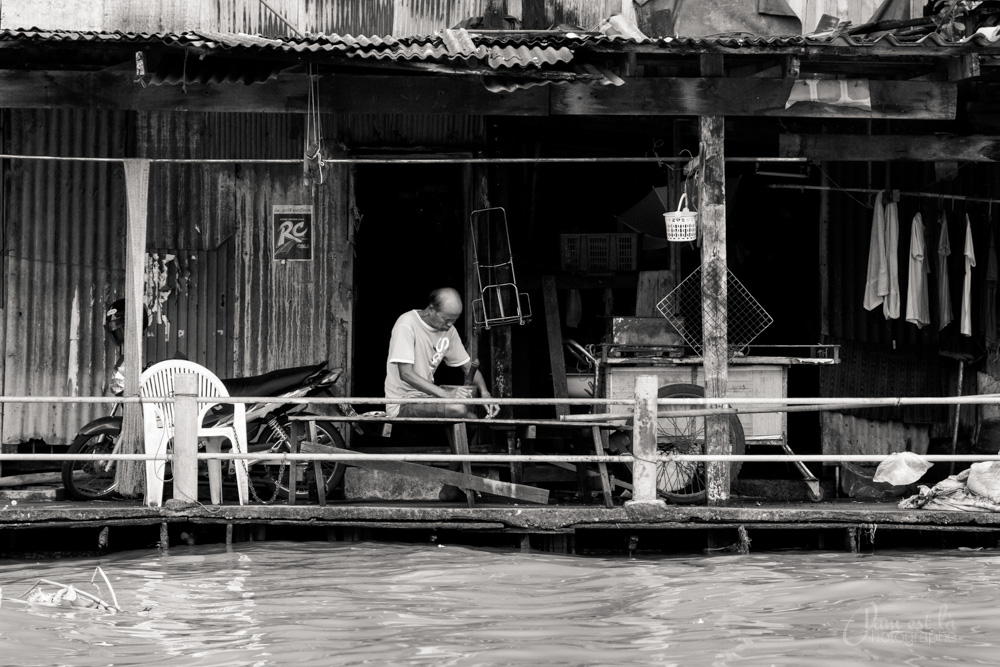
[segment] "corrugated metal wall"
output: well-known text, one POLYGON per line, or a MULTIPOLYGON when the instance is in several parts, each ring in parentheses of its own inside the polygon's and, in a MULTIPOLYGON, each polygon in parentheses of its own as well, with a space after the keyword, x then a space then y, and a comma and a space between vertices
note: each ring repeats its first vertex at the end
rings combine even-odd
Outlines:
POLYGON ((226 32, 243 32, 268 36, 291 36, 295 34, 275 13, 301 32, 381 36, 392 34, 393 0, 317 0, 310 2, 299 0, 269 0, 268 4, 276 11, 270 11, 258 0, 218 0, 202 4, 200 19, 203 27, 226 32))
MULTIPOLYGON (((120 290, 123 278, 125 218, 123 167, 117 163, 4 160, 4 319, 3 393, 8 396, 43 395, 103 395, 106 368, 114 363, 116 348, 106 340, 103 326, 104 304, 120 290)), ((127 114, 102 111, 11 110, 3 112, 5 152, 35 155, 120 157, 127 153, 127 114)), ((106 411, 107 407, 79 405, 7 405, 3 412, 2 443, 21 442, 35 437, 59 443, 83 424, 106 411)))
MULTIPOLYGON (((267 3, 273 11, 257 0, 122 0, 104 8, 103 29, 142 32, 172 31, 177 32, 196 29, 257 34, 271 37, 295 35, 294 31, 343 35, 396 36, 430 35, 439 30, 453 27, 465 19, 482 15, 487 0, 271 0, 267 3)), ((506 0, 506 14, 523 19, 527 28, 542 28, 561 23, 592 29, 609 16, 622 12, 623 0, 506 0)), ((30 0, 17 0, 18 6, 30 0)), ((22 9, 21 13, 30 13, 30 9, 22 9)))
MULTIPOLYGON (((232 164, 155 165, 151 166, 147 276, 150 285, 162 290, 161 309, 144 343, 147 362, 182 354, 224 376, 241 376, 328 359, 333 365, 349 368, 353 273, 351 172, 344 166, 329 169, 323 186, 303 182, 301 165, 249 165, 240 159, 298 159, 302 152, 303 115, 111 113, 100 112, 14 111, 4 113, 4 151, 19 154, 208 159, 234 159, 232 164), (315 206, 315 260, 283 264, 272 261, 271 218, 273 205, 308 204, 315 206)), ((103 395, 106 372, 118 353, 103 329, 105 304, 122 295, 125 223, 124 176, 119 163, 29 161, 4 162, 5 278, 3 379, 5 395, 103 395)), ((467 150, 482 145, 482 118, 401 116, 367 115, 324 117, 324 131, 331 142, 343 139, 352 150, 421 146, 467 150)), ((64 407, 7 405, 1 430, 4 444, 40 438, 53 443, 68 443, 81 425, 105 413, 101 406, 64 407)), ((340 387, 350 388, 350 373, 344 375, 340 387)))
MULTIPOLYGON (((236 369, 248 374, 259 373, 287 366, 308 364, 327 359, 334 366, 347 367, 349 325, 352 311, 353 249, 350 244, 347 211, 348 170, 343 167, 329 168, 324 185, 303 184, 301 167, 251 167, 243 168, 236 183, 236 213, 239 220, 236 241, 236 308, 239 315, 236 331, 236 369), (274 205, 312 205, 314 210, 315 251, 313 261, 272 261, 271 216, 274 205)), ((349 388, 350 378, 345 376, 339 384, 349 388)))

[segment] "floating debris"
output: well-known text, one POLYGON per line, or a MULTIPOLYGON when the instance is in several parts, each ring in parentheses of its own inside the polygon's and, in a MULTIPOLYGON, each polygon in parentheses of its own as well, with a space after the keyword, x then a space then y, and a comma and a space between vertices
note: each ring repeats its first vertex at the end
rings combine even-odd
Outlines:
POLYGON ((103 570, 98 565, 90 581, 100 593, 100 586, 94 582, 99 573, 108 587, 112 602, 110 603, 95 595, 82 590, 71 584, 65 584, 41 578, 24 593, 16 598, 4 598, 0 588, 0 608, 6 603, 70 609, 86 609, 111 613, 121 612, 114 590, 103 570), (42 586, 54 586, 56 590, 48 590, 42 586))

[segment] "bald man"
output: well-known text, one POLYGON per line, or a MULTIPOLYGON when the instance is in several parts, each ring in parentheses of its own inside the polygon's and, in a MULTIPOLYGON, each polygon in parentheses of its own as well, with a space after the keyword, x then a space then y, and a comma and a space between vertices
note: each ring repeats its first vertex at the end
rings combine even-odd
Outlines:
MULTIPOLYGON (((428 305, 420 310, 411 310, 398 318, 392 330, 387 362, 384 388, 386 398, 472 398, 475 392, 473 387, 444 388, 435 383, 434 374, 442 362, 451 367, 460 367, 466 374, 473 364, 454 326, 464 309, 460 294, 452 288, 440 288, 431 292, 428 305)), ((399 405, 387 402, 386 411, 389 417, 436 417, 459 418, 476 416, 470 407, 461 403, 428 405, 408 404, 399 405)), ((477 369, 473 381, 483 399, 492 397, 482 375, 477 369)), ((495 416, 499 410, 498 405, 487 405, 487 418, 495 416)))

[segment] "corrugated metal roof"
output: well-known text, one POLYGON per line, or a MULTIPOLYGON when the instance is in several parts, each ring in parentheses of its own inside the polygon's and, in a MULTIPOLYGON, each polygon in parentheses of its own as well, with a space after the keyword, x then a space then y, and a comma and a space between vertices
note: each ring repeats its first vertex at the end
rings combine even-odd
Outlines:
POLYGON ((245 34, 202 31, 180 33, 138 33, 8 29, 0 31, 0 42, 76 42, 138 45, 149 44, 192 48, 201 51, 238 52, 242 50, 285 53, 289 55, 324 54, 390 61, 459 61, 478 60, 494 68, 538 68, 572 62, 576 52, 589 48, 622 50, 641 45, 647 53, 651 48, 671 52, 704 49, 760 50, 815 49, 819 55, 825 49, 857 49, 862 56, 868 49, 909 54, 918 48, 964 52, 1000 51, 1000 42, 980 34, 952 43, 935 32, 916 38, 901 38, 889 33, 874 39, 865 39, 844 34, 821 38, 803 36, 767 37, 743 33, 698 37, 666 37, 654 39, 592 33, 522 33, 492 34, 463 30, 443 30, 433 35, 404 37, 382 36, 322 35, 277 39, 245 34))

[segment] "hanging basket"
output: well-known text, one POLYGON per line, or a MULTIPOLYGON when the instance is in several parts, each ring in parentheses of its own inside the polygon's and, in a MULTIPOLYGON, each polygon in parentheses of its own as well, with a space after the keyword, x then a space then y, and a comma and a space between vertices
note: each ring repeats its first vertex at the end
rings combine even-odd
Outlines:
POLYGON ((667 240, 674 242, 685 242, 697 240, 697 212, 688 210, 686 200, 687 194, 683 193, 680 198, 677 211, 664 213, 667 240))

